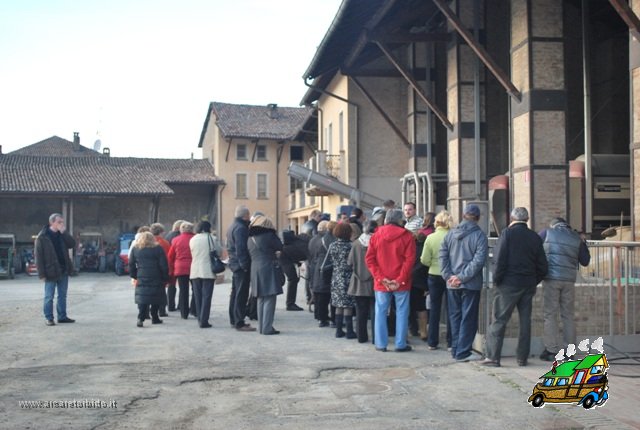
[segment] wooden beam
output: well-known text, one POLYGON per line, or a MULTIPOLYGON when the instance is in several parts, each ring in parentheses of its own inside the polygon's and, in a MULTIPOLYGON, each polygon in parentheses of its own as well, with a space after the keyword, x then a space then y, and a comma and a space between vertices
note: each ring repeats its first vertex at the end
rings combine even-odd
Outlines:
MULTIPOLYGON (((394 77, 392 78, 402 77, 401 73, 397 69, 393 68, 387 69, 374 68, 370 69, 361 68, 359 69, 341 69, 341 72, 345 75, 351 76, 368 77, 394 77)), ((424 81, 426 78, 426 70, 423 66, 418 68, 413 68, 411 72, 417 81, 424 81)))
POLYGON ((363 30, 360 34, 354 47, 345 61, 343 65, 347 68, 351 68, 353 64, 357 59, 363 49, 369 42, 368 32, 375 28, 395 4, 398 0, 388 0, 374 15, 366 24, 363 30))
POLYGON ((416 93, 429 107, 440 120, 445 127, 450 130, 453 130, 453 125, 448 119, 446 115, 424 92, 409 70, 408 71, 381 41, 375 41, 374 42, 410 85, 416 93))
POLYGON ((609 0, 610 3, 623 20, 627 25, 635 38, 640 41, 640 20, 625 0, 609 0))
POLYGON ((408 148, 411 148, 411 144, 408 140, 403 133, 395 124, 383 109, 372 96, 363 86, 356 77, 350 75, 350 78, 367 99, 374 107, 380 114, 384 119, 390 126, 396 134, 408 148))
POLYGON ((522 97, 520 91, 515 87, 506 74, 483 47, 474 39, 472 35, 464 26, 464 25, 449 7, 444 0, 432 0, 433 2, 445 16, 449 22, 466 42, 484 64, 491 72, 506 90, 516 101, 520 102, 522 97))
POLYGON ((399 43, 403 44, 408 43, 433 42, 449 42, 451 39, 451 35, 447 33, 412 33, 408 32, 396 33, 388 33, 376 32, 371 35, 371 38, 377 40, 387 43, 399 43))

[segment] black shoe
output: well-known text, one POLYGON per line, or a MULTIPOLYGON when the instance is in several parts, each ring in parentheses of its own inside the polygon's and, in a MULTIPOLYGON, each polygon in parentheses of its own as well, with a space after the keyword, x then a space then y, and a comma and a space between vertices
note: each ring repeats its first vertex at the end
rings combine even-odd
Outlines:
POLYGON ((162 317, 167 317, 169 316, 168 313, 164 312, 163 313, 159 313, 159 316, 162 317))
POLYGON ((328 326, 330 325, 328 321, 320 321, 318 325, 318 326, 322 328, 326 327, 330 327, 328 326))
POLYGON ((303 311, 304 309, 295 304, 289 304, 291 305, 287 305, 286 310, 289 311, 303 311))
POLYGON ((354 332, 346 332, 346 338, 349 339, 355 339, 357 338, 357 334, 354 332))
POLYGON ((522 367, 527 366, 527 360, 522 360, 518 359, 517 362, 518 366, 522 367))
POLYGON ((176 308, 170 308, 172 307, 168 308, 169 313, 170 312, 174 312, 180 310, 176 308))
POLYGON ((340 330, 341 331, 336 331, 335 336, 337 338, 341 338, 346 336, 346 333, 344 331, 340 330))
POLYGON ((276 335, 280 334, 280 331, 274 329, 274 330, 270 331, 272 332, 266 332, 261 334, 268 335, 276 335))
POLYGON ((335 322, 331 321, 329 326, 331 327, 329 328, 336 328, 336 326, 335 322))
POLYGON ((137 327, 143 327, 143 321, 141 320, 137 320, 137 327))
POLYGON ((545 349, 541 354, 539 358, 543 361, 555 361, 555 354, 545 349))
POLYGON ((60 319, 58 319, 58 323, 75 323, 75 320, 67 317, 66 318, 60 319))
POLYGON ((153 319, 152 322, 152 324, 161 324, 164 322, 160 319, 153 319))
POLYGON ((397 348, 396 347, 395 352, 407 352, 412 350, 412 347, 409 345, 404 346, 406 347, 401 348, 397 348))
POLYGON ((46 326, 54 326, 56 325, 54 321, 52 320, 46 320, 45 323, 46 326))
POLYGON ((211 328, 212 326, 211 324, 207 323, 203 324, 202 325, 201 323, 200 328, 211 328))

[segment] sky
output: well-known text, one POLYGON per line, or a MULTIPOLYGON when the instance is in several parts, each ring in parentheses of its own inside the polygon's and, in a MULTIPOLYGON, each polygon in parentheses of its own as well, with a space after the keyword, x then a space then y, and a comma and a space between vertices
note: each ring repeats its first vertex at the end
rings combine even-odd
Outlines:
POLYGON ((4 154, 55 135, 73 141, 73 132, 79 132, 82 145, 92 148, 98 138, 114 157, 190 158, 202 158, 198 143, 210 101, 257 105, 298 106, 306 90, 302 77, 338 10, 342 0, 0 0, 0 143, 4 154))

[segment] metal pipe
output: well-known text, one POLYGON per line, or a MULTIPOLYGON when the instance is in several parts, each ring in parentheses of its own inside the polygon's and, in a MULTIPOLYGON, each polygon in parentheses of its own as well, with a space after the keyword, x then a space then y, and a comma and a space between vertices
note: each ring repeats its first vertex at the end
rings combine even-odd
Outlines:
POLYGON ((589 24, 589 0, 582 0, 582 38, 583 72, 584 134, 585 170, 585 233, 589 236, 592 232, 593 223, 592 202, 593 187, 592 166, 592 132, 591 121, 590 88, 591 84, 590 63, 589 24))
POLYGON ((415 198, 416 212, 418 214, 422 213, 421 210, 422 208, 420 202, 421 189, 420 186, 420 180, 417 172, 415 171, 411 173, 414 181, 415 198))
MULTIPOLYGON (((480 105, 480 61, 477 55, 474 60, 474 167, 475 171, 474 178, 476 199, 481 200, 481 163, 480 159, 481 155, 480 128, 481 124, 480 105)), ((473 18, 474 36, 477 41, 479 38, 480 15, 479 6, 480 2, 476 1, 473 4, 473 18)))

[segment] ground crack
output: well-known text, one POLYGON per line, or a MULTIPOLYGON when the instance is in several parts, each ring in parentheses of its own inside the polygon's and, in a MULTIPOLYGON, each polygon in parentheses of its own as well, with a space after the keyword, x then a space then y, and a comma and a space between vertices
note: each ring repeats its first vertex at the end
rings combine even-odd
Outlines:
POLYGON ((183 380, 179 382, 178 386, 182 386, 182 385, 194 383, 211 382, 215 381, 238 380, 245 379, 245 376, 215 376, 213 377, 207 377, 199 378, 195 379, 183 380))

